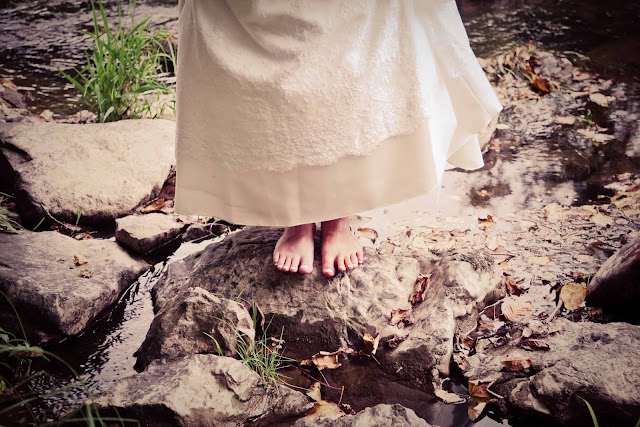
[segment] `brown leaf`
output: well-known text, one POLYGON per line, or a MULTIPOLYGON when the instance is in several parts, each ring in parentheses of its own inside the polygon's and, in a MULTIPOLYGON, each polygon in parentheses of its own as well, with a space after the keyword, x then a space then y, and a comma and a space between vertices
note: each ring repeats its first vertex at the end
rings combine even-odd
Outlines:
POLYGON ((499 398, 502 397, 498 395, 489 390, 489 387, 494 384, 495 381, 489 381, 491 382, 483 381, 475 381, 469 380, 468 385, 469 395, 473 397, 482 398, 493 399, 497 397, 499 398))
POLYGON ((388 237, 387 240, 391 243, 397 246, 403 247, 407 247, 410 242, 412 233, 410 229, 396 235, 388 237))
POLYGON ((343 353, 351 355, 357 354, 358 352, 350 348, 342 347, 340 347, 339 350, 342 354, 343 353))
POLYGON ((513 322, 530 316, 533 312, 533 307, 530 303, 526 302, 515 302, 508 304, 502 304, 502 313, 506 319, 513 322))
POLYGON ((372 243, 376 243, 375 242, 378 237, 378 234, 376 230, 369 228, 358 228, 355 234, 357 238, 366 238, 370 239, 372 243))
POLYGON ((85 258, 74 255, 74 264, 77 266, 83 265, 88 263, 88 262, 85 258))
POLYGON ((536 339, 525 339, 527 340, 523 340, 520 344, 521 347, 527 350, 533 351, 540 350, 549 350, 550 348, 549 344, 544 341, 536 339))
POLYGON ((578 283, 570 282, 563 286, 560 292, 560 297, 563 302, 565 307, 569 310, 574 310, 580 306, 583 302, 586 296, 586 287, 585 283, 578 283))
POLYGON ((477 420, 480 416, 489 402, 484 400, 472 397, 469 401, 468 410, 468 415, 470 420, 473 421, 477 420))
POLYGON ((509 277, 505 277, 505 285, 507 290, 510 296, 511 295, 518 296, 523 294, 524 293, 524 289, 523 289, 517 284, 516 284, 514 280, 509 277))
POLYGON ((478 221, 481 223, 494 223, 494 221, 492 215, 488 214, 486 218, 478 218, 478 221))
POLYGON ((546 79, 537 75, 534 75, 534 77, 530 84, 533 89, 541 93, 545 94, 549 92, 549 81, 546 79))
POLYGON ((391 325, 396 326, 401 329, 408 325, 413 323, 414 319, 410 309, 396 309, 391 312, 391 318, 389 322, 391 325))
POLYGON ((321 395, 321 383, 319 382, 314 382, 309 388, 306 392, 306 395, 310 397, 314 401, 318 402, 322 400, 321 395))
POLYGON ((533 257, 526 258, 528 263, 544 266, 549 264, 553 262, 553 260, 548 256, 535 256, 533 257))
POLYGON ((396 246, 392 243, 384 241, 385 242, 381 242, 379 247, 378 252, 382 254, 393 254, 395 250, 396 246))
POLYGON ((532 367, 532 359, 516 358, 513 359, 508 359, 501 361, 501 364, 505 366, 508 370, 513 371, 522 371, 528 369, 532 367))
POLYGON ((414 283, 414 288, 409 298, 409 303, 416 304, 420 302, 424 301, 426 294, 430 284, 430 275, 420 274, 416 280, 415 285, 414 283))
POLYGON ((562 124, 568 125, 572 125, 575 123, 576 119, 576 117, 574 116, 558 116, 560 117, 556 117, 556 122, 562 124))
POLYGON ((76 276, 83 278, 91 278, 92 276, 92 271, 84 269, 85 270, 81 270, 81 272, 76 276))
POLYGON ((464 398, 455 393, 448 392, 444 390, 440 389, 437 389, 434 394, 444 402, 448 404, 455 403, 459 403, 464 402, 464 398))
POLYGON ((164 198, 158 198, 150 204, 144 207, 140 210, 141 213, 145 213, 159 211, 164 207, 166 203, 164 198))
POLYGON ((405 340, 406 340, 407 336, 402 336, 394 335, 392 339, 388 340, 386 344, 387 344, 388 347, 393 349, 397 348, 399 344, 405 340))
POLYGON ((338 405, 334 403, 321 400, 313 403, 313 407, 311 409, 303 418, 309 420, 312 424, 322 419, 334 420, 343 416, 346 414, 340 409, 338 405))
POLYGON ((332 352, 321 351, 313 356, 311 360, 316 366, 318 370, 329 369, 335 369, 341 366, 341 364, 338 359, 341 352, 339 349, 338 351, 330 353, 332 352))
POLYGON ((364 348, 360 353, 364 355, 375 355, 379 344, 380 336, 381 335, 377 335, 374 339, 374 337, 368 333, 365 333, 363 337, 364 344, 364 348))

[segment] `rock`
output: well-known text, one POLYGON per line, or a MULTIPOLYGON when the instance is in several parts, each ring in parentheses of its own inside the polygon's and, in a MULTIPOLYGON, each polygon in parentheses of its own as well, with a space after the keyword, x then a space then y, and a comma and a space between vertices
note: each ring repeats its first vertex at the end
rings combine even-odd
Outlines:
POLYGON ((266 386, 258 375, 239 361, 228 357, 198 354, 167 363, 156 361, 149 366, 145 372, 128 377, 120 381, 97 399, 96 404, 102 408, 101 413, 109 413, 109 405, 116 407, 120 416, 137 418, 142 424, 159 427, 168 426, 236 426, 252 420, 259 425, 269 425, 273 422, 302 414, 311 407, 306 397, 301 393, 283 386, 266 386))
POLYGON ((229 229, 226 225, 214 223, 202 224, 198 223, 190 224, 182 236, 182 241, 185 242, 191 241, 208 237, 215 237, 223 234, 229 230, 229 229))
POLYGON ((490 389, 505 398, 497 403, 503 415, 521 417, 529 421, 545 419, 563 424, 580 425, 591 425, 587 407, 578 397, 586 399, 593 407, 598 419, 607 421, 607 425, 632 425, 639 416, 640 400, 640 326, 623 323, 598 324, 586 322, 577 324, 562 318, 552 321, 548 328, 557 332, 537 338, 549 344, 549 350, 528 351, 518 346, 523 336, 519 328, 511 330, 505 345, 492 344, 488 339, 481 339, 476 346, 476 354, 468 358, 464 374, 471 380, 497 380, 490 389), (532 368, 518 372, 507 371, 501 361, 518 358, 531 359, 532 368))
POLYGON ((142 215, 130 215, 116 219, 116 224, 115 237, 118 242, 140 254, 146 254, 155 249, 169 242, 178 236, 185 227, 185 224, 177 222, 172 216, 160 213, 151 213, 142 215))
POLYGON ((125 215, 138 205, 151 199, 159 192, 174 162, 175 123, 167 120, 124 120, 111 123, 76 124, 19 122, 1 124, 0 129, 0 154, 5 157, 14 173, 17 210, 25 222, 37 223, 49 211, 51 215, 62 221, 75 223, 78 211, 82 210, 80 223, 91 224, 109 221, 125 215))
POLYGON ((247 310, 240 304, 231 300, 220 298, 201 288, 196 287, 187 289, 177 296, 174 304, 166 307, 156 315, 140 348, 134 355, 138 357, 136 369, 141 370, 148 366, 150 362, 156 359, 165 359, 172 360, 192 354, 203 353, 218 353, 216 344, 211 338, 206 336, 203 332, 207 332, 215 338, 225 356, 233 356, 237 354, 236 348, 237 332, 245 335, 247 340, 255 338, 255 332, 252 320, 247 310))
MULTIPOLYGON (((133 258, 114 241, 98 239, 77 240, 53 231, 37 232, 26 232, 15 234, 0 233, 0 288, 13 303, 23 324, 29 341, 33 344, 82 333, 103 311, 116 302, 120 294, 148 268, 147 262, 133 258), (79 257, 78 262, 85 264, 75 265, 74 256, 79 257)), ((3 297, 0 303, 0 325, 22 338, 14 313, 3 297)))
POLYGON ((305 417, 297 421, 294 425, 296 427, 310 427, 314 426, 329 427, 386 427, 388 426, 401 427, 405 426, 430 427, 430 424, 417 416, 413 410, 404 407, 398 404, 380 404, 373 407, 370 407, 354 415, 347 415, 334 419, 324 418, 317 420, 305 417))
POLYGON ((633 315, 638 318, 640 303, 640 234, 604 262, 587 288, 586 300, 590 305, 601 306, 614 312, 633 315))
POLYGON ((283 334, 290 357, 308 358, 319 350, 332 351, 342 346, 358 349, 363 347, 362 337, 365 332, 380 334, 382 339, 377 357, 385 368, 393 372, 401 371, 400 376, 419 388, 430 389, 432 379, 431 368, 436 367, 444 374, 448 373, 449 361, 453 348, 453 339, 458 321, 475 318, 478 310, 498 296, 500 277, 490 256, 478 251, 452 251, 439 256, 427 251, 388 255, 377 254, 366 247, 364 264, 348 273, 339 273, 333 278, 323 277, 320 265, 320 241, 317 235, 314 271, 307 275, 282 272, 273 267, 272 252, 283 230, 275 228, 246 227, 186 258, 171 264, 152 290, 156 311, 178 304, 175 295, 188 288, 199 287, 228 298, 241 294, 245 300, 257 302, 271 323, 271 334, 283 334), (388 323, 392 310, 411 308, 408 298, 420 273, 432 274, 426 300, 413 309, 414 323, 401 329, 388 323), (383 344, 396 334, 407 337, 395 350, 383 344))

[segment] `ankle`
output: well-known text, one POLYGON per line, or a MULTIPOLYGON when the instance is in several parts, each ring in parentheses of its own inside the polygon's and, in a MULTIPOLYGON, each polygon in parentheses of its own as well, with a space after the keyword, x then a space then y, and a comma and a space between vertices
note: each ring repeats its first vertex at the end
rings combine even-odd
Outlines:
POLYGON ((348 217, 341 217, 343 218, 338 218, 327 221, 324 221, 320 224, 323 231, 335 232, 346 231, 350 231, 350 223, 348 217))

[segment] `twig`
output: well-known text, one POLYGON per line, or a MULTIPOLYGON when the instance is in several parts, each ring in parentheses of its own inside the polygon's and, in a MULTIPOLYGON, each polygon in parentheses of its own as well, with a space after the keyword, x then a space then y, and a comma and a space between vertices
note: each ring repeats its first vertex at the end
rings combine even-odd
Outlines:
POLYGON ((338 403, 338 407, 340 407, 343 395, 343 393, 345 388, 343 385, 342 388, 340 396, 338 403))

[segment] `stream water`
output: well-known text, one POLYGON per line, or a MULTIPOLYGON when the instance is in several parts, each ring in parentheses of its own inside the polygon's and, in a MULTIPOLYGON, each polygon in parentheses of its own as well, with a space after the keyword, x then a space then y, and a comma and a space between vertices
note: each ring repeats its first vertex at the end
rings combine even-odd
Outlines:
MULTIPOLYGON (((505 135, 510 140, 499 153, 493 153, 484 169, 471 174, 455 171, 447 173, 439 199, 437 214, 443 216, 474 216, 515 213, 522 209, 539 208, 553 202, 569 205, 593 203, 606 192, 603 185, 611 181, 616 174, 640 171, 640 133, 637 128, 640 100, 640 6, 638 2, 611 0, 604 2, 597 0, 460 0, 458 4, 475 52, 479 57, 491 57, 532 41, 536 46, 580 62, 583 68, 624 84, 624 101, 615 106, 622 113, 607 117, 608 125, 623 129, 623 137, 614 148, 595 153, 602 158, 585 179, 571 179, 564 176, 562 159, 575 151, 574 147, 565 148, 553 137, 540 139, 512 138, 514 133, 527 134, 527 129, 515 129, 505 135), (480 190, 491 192, 490 199, 477 198, 480 190)), ((58 72, 58 68, 68 71, 83 64, 85 49, 90 47, 88 38, 79 34, 80 30, 91 30, 91 8, 89 0, 0 0, 0 77, 8 77, 26 93, 28 109, 36 114, 47 108, 55 113, 69 114, 61 110, 79 95, 58 72)), ((184 244, 167 260, 157 260, 153 270, 142 276, 122 297, 114 309, 81 336, 53 345, 49 349, 70 363, 87 383, 90 390, 95 391, 135 372, 133 353, 143 340, 153 315, 149 291, 166 264, 201 249, 212 241, 199 244, 184 244)), ((443 405, 430 396, 407 388, 369 367, 353 365, 331 374, 335 383, 356 384, 345 397, 355 409, 381 402, 398 402, 412 408, 429 422, 444 426, 464 426, 473 424, 466 415, 466 405, 443 405), (377 382, 362 379, 376 377, 377 382)), ((392 212, 380 210, 368 213, 375 223, 410 223, 425 212, 433 216, 432 201, 423 198, 394 207, 392 212)), ((152 15, 155 28, 166 26, 171 32, 177 28, 177 2, 164 0, 138 1, 139 16, 152 15)), ((49 414, 58 414, 69 403, 60 398, 42 409, 49 414)), ((488 416, 474 424, 479 426, 508 425, 506 421, 488 416)), ((117 16, 115 1, 105 1, 110 19, 117 16)), ((64 378, 66 367, 53 367, 64 378)), ((461 385, 451 384, 454 391, 464 391, 461 385)), ((84 391, 76 389, 69 394, 83 395, 84 391)))

